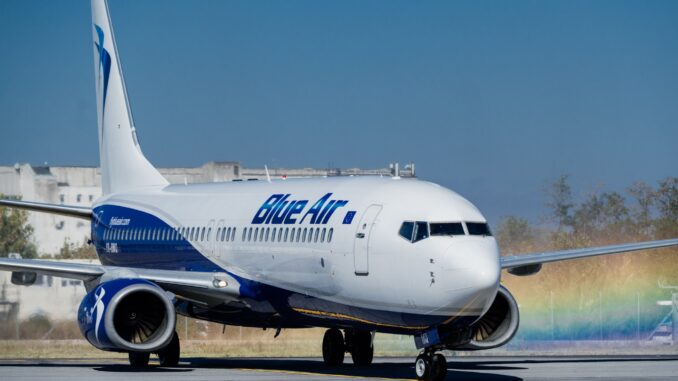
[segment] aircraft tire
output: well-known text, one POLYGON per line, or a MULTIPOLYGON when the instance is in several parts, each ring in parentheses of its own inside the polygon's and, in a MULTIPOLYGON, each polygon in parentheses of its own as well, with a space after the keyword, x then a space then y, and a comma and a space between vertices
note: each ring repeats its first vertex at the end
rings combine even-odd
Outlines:
POLYGON ((415 361, 415 371, 417 378, 417 380, 421 380, 430 381, 431 371, 432 366, 431 362, 430 357, 424 354, 420 354, 415 361))
POLYGON ((164 348, 158 352, 159 364, 163 367, 173 367, 178 365, 180 357, 180 342, 178 334, 175 332, 169 344, 164 348))
POLYGON ((134 368, 143 368, 148 366, 150 358, 150 353, 146 352, 129 352, 128 357, 130 365, 134 368))
POLYGON ((337 366, 343 364, 345 353, 345 347, 343 335, 339 329, 328 329, 324 335, 322 346, 323 359, 326 366, 337 366))
POLYGON ((372 343, 372 336, 370 331, 355 331, 352 336, 352 342, 351 355, 354 364, 358 366, 367 366, 372 364, 374 349, 372 343))
POLYGON ((441 381, 445 379, 447 374, 447 366, 445 357, 441 354, 436 354, 432 356, 431 365, 431 381, 441 381))

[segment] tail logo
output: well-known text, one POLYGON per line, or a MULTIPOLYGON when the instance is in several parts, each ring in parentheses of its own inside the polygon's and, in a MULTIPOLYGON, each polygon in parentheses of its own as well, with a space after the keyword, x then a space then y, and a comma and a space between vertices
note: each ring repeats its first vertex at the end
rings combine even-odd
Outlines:
POLYGON ((99 76, 98 83, 100 87, 103 86, 102 101, 102 118, 105 108, 106 99, 111 65, 111 57, 107 50, 104 47, 104 32, 99 26, 95 24, 94 26, 98 37, 98 43, 94 42, 96 48, 99 53, 99 61, 98 70, 99 76))

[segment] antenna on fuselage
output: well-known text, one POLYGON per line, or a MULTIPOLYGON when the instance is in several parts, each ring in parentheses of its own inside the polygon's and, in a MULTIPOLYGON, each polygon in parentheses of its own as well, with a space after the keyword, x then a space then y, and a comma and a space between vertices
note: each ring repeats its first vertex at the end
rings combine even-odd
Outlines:
POLYGON ((271 178, 268 170, 267 165, 265 165, 265 169, 266 177, 268 182, 271 183, 271 178))

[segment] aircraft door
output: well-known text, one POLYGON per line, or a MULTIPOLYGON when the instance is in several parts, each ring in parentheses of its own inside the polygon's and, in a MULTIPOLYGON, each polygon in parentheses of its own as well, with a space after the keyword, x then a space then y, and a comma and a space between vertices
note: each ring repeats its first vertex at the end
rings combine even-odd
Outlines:
POLYGON ((214 257, 215 255, 215 242, 214 238, 216 234, 215 227, 215 220, 210 220, 207 227, 207 234, 205 238, 207 242, 206 241, 205 247, 207 247, 208 255, 210 257, 214 257))
POLYGON ((218 258, 220 258, 222 254, 223 246, 223 244, 220 239, 223 234, 221 229, 224 229, 224 220, 219 220, 217 224, 216 228, 214 231, 214 237, 212 237, 213 241, 213 255, 218 258))
POLYGON ((371 233, 377 217, 383 206, 374 204, 369 206, 364 212, 357 229, 354 244, 354 267, 356 275, 365 276, 369 274, 369 246, 371 233))

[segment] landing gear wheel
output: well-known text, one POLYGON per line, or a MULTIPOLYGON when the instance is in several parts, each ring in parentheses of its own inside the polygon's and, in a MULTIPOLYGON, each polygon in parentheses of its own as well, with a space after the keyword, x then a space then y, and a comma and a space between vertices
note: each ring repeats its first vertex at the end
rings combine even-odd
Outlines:
POLYGON ((169 344, 164 348, 158 352, 159 363, 161 367, 172 367, 177 366, 180 358, 180 341, 177 333, 175 332, 169 344))
POLYGON ((432 365, 429 356, 424 354, 420 354, 416 359, 415 364, 415 372, 418 380, 425 380, 427 381, 432 379, 430 378, 432 365))
POLYGON ((447 374, 447 367, 446 360, 444 356, 440 354, 435 354, 432 358, 431 363, 432 367, 431 368, 431 381, 440 381, 444 380, 447 374))
POLYGON ((148 366, 150 357, 150 353, 146 352, 129 352, 128 355, 130 365, 135 368, 143 368, 148 366))
POLYGON ((352 335, 352 341, 351 355, 354 364, 358 366, 367 366, 372 364, 374 349, 372 343, 372 334, 368 331, 355 331, 352 335))
POLYGON ((340 330, 336 329, 328 329, 324 335, 322 346, 323 358, 325 365, 330 366, 337 366, 342 364, 344 360, 345 350, 344 339, 340 330))

